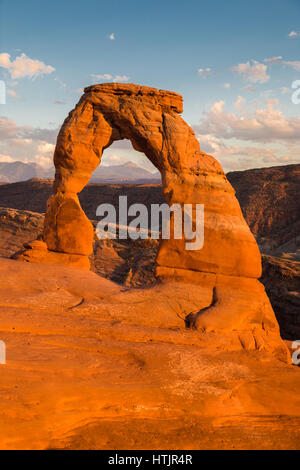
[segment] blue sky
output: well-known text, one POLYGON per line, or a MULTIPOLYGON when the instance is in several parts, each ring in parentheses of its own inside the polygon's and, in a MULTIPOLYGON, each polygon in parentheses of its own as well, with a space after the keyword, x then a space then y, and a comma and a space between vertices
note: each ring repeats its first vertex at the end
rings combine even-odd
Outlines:
MULTIPOLYGON (((175 0, 161 1, 74 1, 64 0, 51 2, 0 0, 0 79, 5 81, 7 89, 6 104, 0 104, 0 160, 14 160, 35 161, 45 166, 50 165, 57 130, 68 113, 80 98, 82 88, 92 83, 116 80, 136 83, 180 92, 184 98, 184 119, 195 129, 201 148, 219 159, 226 170, 296 163, 300 161, 300 106, 292 103, 292 83, 300 78, 300 0, 228 1, 175 0)), ((128 147, 116 144, 105 152, 103 164, 114 164, 132 160, 151 168, 149 163, 128 147)))

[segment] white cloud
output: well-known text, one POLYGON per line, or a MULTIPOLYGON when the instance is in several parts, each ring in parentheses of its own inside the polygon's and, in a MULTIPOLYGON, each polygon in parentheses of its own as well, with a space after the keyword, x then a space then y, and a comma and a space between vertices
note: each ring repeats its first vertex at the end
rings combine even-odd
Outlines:
POLYGON ((109 148, 109 150, 113 150, 119 153, 119 150, 133 150, 132 144, 131 144, 130 140, 126 139, 121 139, 123 140, 114 141, 113 143, 109 148))
POLYGON ((105 154, 102 159, 101 164, 108 166, 119 165, 123 163, 125 161, 119 155, 115 154, 111 154, 107 155, 105 154))
POLYGON ((9 68, 11 67, 10 54, 6 53, 1 53, 0 56, 0 66, 5 68, 9 68))
POLYGON ((11 157, 11 156, 3 154, 0 154, 0 162, 13 162, 14 160, 15 159, 11 157))
POLYGON ((267 73, 267 66, 264 64, 257 62, 259 61, 252 60, 252 66, 248 60, 248 62, 239 64, 230 68, 235 73, 241 75, 243 79, 253 83, 265 83, 269 81, 270 77, 267 73))
POLYGON ((215 136, 209 134, 205 135, 199 134, 198 138, 200 141, 201 146, 201 150, 213 154, 217 158, 224 158, 230 156, 245 156, 245 155, 253 157, 258 158, 263 154, 269 157, 274 154, 274 150, 270 148, 259 146, 243 146, 235 144, 230 145, 226 144, 220 139, 215 136))
POLYGON ((16 136, 18 137, 13 138, 10 140, 10 144, 12 144, 16 147, 22 147, 27 146, 32 144, 33 140, 30 138, 24 138, 20 136, 16 136))
POLYGON ((112 33, 109 35, 109 39, 111 40, 115 40, 115 35, 116 34, 112 33))
POLYGON ((42 142, 38 144, 37 148, 37 152, 34 156, 34 161, 40 165, 46 168, 53 166, 53 157, 55 146, 54 144, 50 144, 49 142, 42 142))
POLYGON ((17 127, 15 122, 14 121, 2 116, 0 116, 0 136, 1 140, 15 137, 17 133, 17 127))
POLYGON ((31 59, 27 55, 23 53, 15 59, 16 60, 11 61, 10 54, 6 53, 0 53, 0 67, 7 69, 12 79, 28 77, 34 79, 40 75, 49 74, 56 70, 52 66, 44 64, 42 61, 31 59))
POLYGON ((91 74, 91 76, 93 79, 94 80, 99 80, 103 79, 106 80, 110 80, 112 79, 112 75, 110 74, 91 74))
POLYGON ((128 81, 130 77, 126 75, 116 75, 114 76, 110 74, 104 73, 106 74, 91 74, 91 76, 94 82, 96 82, 100 80, 109 80, 113 82, 124 82, 128 81))
POLYGON ((299 163, 299 157, 300 149, 293 146, 284 146, 275 148, 270 146, 259 145, 255 144, 251 145, 244 145, 234 142, 225 143, 222 139, 210 134, 197 134, 202 151, 212 155, 220 161, 225 171, 240 170, 248 168, 253 168, 284 164, 299 163))
POLYGON ((48 129, 36 128, 29 126, 17 126, 16 121, 11 120, 4 116, 0 116, 0 141, 1 145, 4 141, 14 140, 15 142, 19 141, 22 142, 41 141, 45 141, 54 144, 56 140, 59 129, 48 129))
POLYGON ((126 75, 117 75, 113 78, 113 82, 123 82, 128 81, 130 77, 126 75))
POLYGON ((0 155, 14 156, 13 160, 29 161, 33 161, 33 160, 46 167, 52 165, 53 152, 54 150, 58 129, 48 129, 34 128, 30 126, 18 126, 14 121, 0 115, 0 155))
POLYGON ((276 56, 269 58, 265 58, 264 61, 265 62, 270 64, 274 64, 281 63, 281 62, 283 58, 282 56, 276 56))
POLYGON ((211 74, 212 72, 211 68, 207 68, 205 69, 199 68, 198 71, 198 75, 202 77, 203 78, 205 78, 211 74))
MULTIPOLYGON (((225 101, 215 102, 209 112, 205 112, 198 128, 200 134, 209 134, 219 138, 230 139, 234 138, 241 140, 257 142, 300 142, 300 117, 286 117, 278 108, 278 100, 267 100, 265 109, 257 107, 253 113, 234 114, 224 110, 225 101)), ((242 105, 239 101, 238 106, 242 105)))
POLYGON ((291 38, 296 38, 300 37, 300 31, 291 31, 288 36, 291 38))
POLYGON ((300 61, 282 61, 282 64, 290 67, 294 69, 295 70, 300 71, 300 61))
POLYGON ((236 102, 235 100, 234 106, 237 111, 241 113, 244 113, 245 111, 245 105, 246 101, 245 100, 242 96, 238 96, 236 102))
POLYGON ((264 59, 264 61, 271 65, 274 64, 282 64, 282 65, 290 67, 298 71, 300 71, 300 61, 291 61, 283 60, 283 57, 281 56, 275 56, 277 57, 268 58, 264 59))
POLYGON ((229 83, 225 83, 224 86, 224 88, 229 89, 231 86, 231 84, 229 83))

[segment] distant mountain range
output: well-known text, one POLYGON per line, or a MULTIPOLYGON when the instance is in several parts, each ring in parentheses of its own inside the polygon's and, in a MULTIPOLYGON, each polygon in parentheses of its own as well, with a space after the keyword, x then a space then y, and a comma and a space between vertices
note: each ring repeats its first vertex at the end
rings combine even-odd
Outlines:
MULTIPOLYGON (((108 166, 100 165, 94 172, 90 181, 92 183, 104 183, 108 184, 115 183, 155 183, 160 182, 161 178, 159 171, 152 173, 132 162, 127 162, 121 165, 108 166)), ((54 178, 54 167, 46 170, 36 163, 26 163, 19 161, 13 162, 0 162, 0 183, 13 183, 34 178, 45 179, 54 178)))
POLYGON ((90 181, 90 182, 95 183, 141 183, 160 182, 161 176, 159 171, 155 172, 154 174, 132 162, 127 162, 121 165, 108 166, 100 165, 98 167, 94 172, 90 181))
POLYGON ((34 163, 26 163, 19 161, 12 162, 0 162, 0 183, 12 183, 16 182, 23 181, 33 178, 39 178, 44 179, 49 178, 53 178, 54 173, 53 169, 46 170, 38 164, 34 163))

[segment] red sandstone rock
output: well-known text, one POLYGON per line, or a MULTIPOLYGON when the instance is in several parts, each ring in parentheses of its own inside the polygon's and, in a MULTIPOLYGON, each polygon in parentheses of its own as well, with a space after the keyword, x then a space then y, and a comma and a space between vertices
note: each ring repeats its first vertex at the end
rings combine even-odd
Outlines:
MULTIPOLYGON (((266 328, 234 332, 204 332, 185 329, 183 313, 200 304, 210 303, 210 290, 199 284, 175 281, 158 284, 150 289, 126 289, 90 272, 69 267, 24 263, 0 258, 0 311, 1 339, 7 344, 7 364, 1 365, 0 386, 1 431, 0 449, 232 449, 299 449, 300 421, 299 368, 284 363, 268 354, 273 346, 275 355, 284 357, 284 346, 280 352, 278 337, 266 328)), ((253 296, 260 303, 257 290, 253 296)), ((233 312, 228 311, 229 321, 233 312)))
POLYGON ((39 263, 52 264, 72 266, 75 267, 88 270, 90 269, 90 263, 88 257, 81 255, 72 254, 64 253, 59 253, 54 251, 48 250, 43 247, 33 247, 33 248, 22 250, 22 253, 17 256, 17 259, 27 262, 34 263, 39 263))
MULTIPOLYGON (((137 85, 104 84, 86 88, 85 93, 78 104, 65 121, 58 136, 54 159, 56 170, 55 188, 58 193, 72 194, 80 192, 90 179, 91 174, 100 162, 102 151, 114 141, 126 138, 130 139, 135 149, 143 152, 162 173, 163 193, 168 203, 200 203, 205 205, 205 244, 201 251, 188 252, 183 248, 184 240, 163 241, 157 260, 158 265, 224 274, 258 278, 261 273, 260 255, 254 239, 242 216, 239 204, 234 195, 234 191, 225 176, 219 163, 212 157, 201 152, 193 131, 178 114, 181 110, 182 99, 180 95, 137 85)), ((65 246, 63 250, 55 248, 53 242, 53 228, 55 232, 56 215, 49 210, 46 215, 45 240, 51 249, 68 252, 74 252, 74 240, 68 247, 66 241, 56 233, 56 245, 65 246)), ((82 221, 78 219, 71 227, 79 234, 82 230, 82 221)), ((60 213, 63 219, 70 209, 59 206, 60 213)), ((78 254, 86 254, 85 249, 81 250, 78 254)))
POLYGON ((49 250, 65 253, 87 256, 91 254, 93 250, 92 244, 94 231, 91 223, 81 208, 77 195, 69 193, 58 192, 58 193, 50 197, 47 204, 47 211, 45 217, 44 230, 45 238, 49 250), (77 229, 80 225, 80 230, 77 229))
POLYGON ((278 256, 292 248, 295 253, 298 247, 300 260, 300 241, 299 237, 300 229, 300 164, 289 165, 266 168, 254 169, 228 173, 227 177, 236 190, 237 196, 240 203, 246 220, 258 242, 265 252, 278 256), (287 247, 286 243, 292 245, 287 247))
MULTIPOLYGON (((205 236, 204 247, 197 251, 186 251, 185 240, 163 240, 157 256, 157 275, 168 282, 180 275, 181 280, 201 285, 205 294, 198 304, 198 313, 194 317, 193 325, 197 328, 207 330, 248 330, 257 329, 272 331, 281 345, 278 326, 269 301, 262 286, 257 280, 261 274, 261 259, 257 244, 244 219, 234 191, 218 162, 212 157, 200 151, 199 143, 192 130, 179 115, 182 110, 182 97, 178 94, 132 84, 113 84, 89 86, 75 108, 65 120, 58 136, 54 157, 56 172, 54 187, 56 194, 50 198, 45 220, 44 239, 49 249, 62 254, 86 256, 92 252, 92 226, 82 211, 76 194, 80 192, 88 182, 92 173, 99 164, 103 150, 117 140, 129 139, 136 150, 143 152, 161 173, 163 194, 169 206, 175 203, 204 204, 205 218, 205 236), (217 302, 211 306, 213 291, 217 291, 217 302)), ((45 255, 42 262, 48 262, 45 255)))

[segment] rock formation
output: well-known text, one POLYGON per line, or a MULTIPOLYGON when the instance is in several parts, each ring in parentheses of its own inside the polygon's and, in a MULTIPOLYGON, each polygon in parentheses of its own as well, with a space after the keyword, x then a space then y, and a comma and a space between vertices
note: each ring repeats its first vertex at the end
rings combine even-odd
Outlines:
POLYGON ((300 198, 300 164, 289 165, 266 168, 254 169, 228 173, 227 176, 230 182, 236 190, 236 194, 240 204, 247 223, 263 251, 273 255, 279 256, 285 252, 299 250, 299 260, 300 258, 300 206, 299 202, 300 198))
POLYGON ((263 272, 261 280, 265 287, 276 315, 280 328, 281 337, 287 340, 295 341, 300 337, 300 263, 296 261, 291 261, 287 259, 274 257, 267 255, 263 255, 263 272))
MULTIPOLYGON (((261 276, 261 259, 257 244, 244 219, 233 189, 219 164, 213 157, 202 152, 193 131, 180 116, 182 109, 182 97, 176 93, 130 84, 109 83, 88 87, 78 103, 65 120, 58 135, 54 158, 56 172, 54 186, 55 193, 50 197, 45 218, 44 239, 48 249, 50 263, 61 258, 61 263, 72 264, 74 258, 77 266, 87 267, 88 256, 92 253, 93 227, 81 208, 77 194, 84 188, 101 159, 102 152, 115 141, 128 138, 136 150, 144 153, 161 173, 163 196, 168 204, 204 204, 205 217, 204 232, 205 237, 204 246, 201 250, 189 251, 185 250, 185 240, 162 240, 157 257, 156 275, 162 280, 192 283, 201 286, 202 295, 193 314, 193 327, 204 331, 227 330, 252 331, 259 329, 259 335, 246 340, 246 349, 253 340, 258 349, 265 347, 265 339, 270 346, 274 338, 275 349, 281 345, 278 325, 264 288, 257 279, 261 276), (213 291, 217 300, 212 303, 213 291)), ((44 249, 41 262, 48 262, 44 249)))
POLYGON ((156 284, 152 289, 127 289, 86 270, 60 266, 26 263, 0 258, 0 310, 1 340, 7 344, 7 363, 0 366, 0 398, 1 420, 0 449, 112 449, 175 449, 299 449, 300 435, 300 401, 299 386, 300 368, 288 365, 261 351, 255 350, 255 342, 249 333, 213 332, 204 333, 184 328, 184 323, 175 312, 179 312, 179 305, 188 307, 188 296, 195 302, 206 293, 201 285, 169 282, 156 284), (241 348, 241 342, 252 351, 245 353, 241 348))
MULTIPOLYGON (((91 270, 100 276, 127 287, 150 287, 155 281, 155 260, 159 241, 151 239, 143 240, 109 240, 102 240, 94 239, 94 251, 91 257, 91 270)), ((292 341, 300 337, 300 262, 263 255, 262 260, 263 273, 260 280, 265 287, 280 327, 281 337, 292 341)), ((33 261, 36 254, 36 262, 41 263, 42 250, 44 246, 44 253, 48 258, 48 252, 44 243, 40 240, 31 241, 35 238, 39 238, 43 230, 44 220, 43 214, 20 210, 4 208, 0 207, 0 256, 15 259, 20 257, 25 261, 33 261)), ((114 202, 116 193, 124 191, 123 186, 88 185, 81 194, 81 201, 84 192, 86 197, 83 201, 84 209, 87 214, 94 214, 95 212, 88 202, 95 204, 96 190, 102 190, 101 199, 105 195, 108 201, 114 202)), ((126 186, 127 195, 135 192, 135 201, 142 202, 157 202, 159 186, 133 186, 126 186)), ((57 262, 60 263, 60 253, 52 253, 57 256, 57 262)), ((96 227, 97 221, 93 219, 92 224, 96 227)), ((36 197, 32 190, 32 200, 36 197)), ((16 198, 20 193, 19 188, 16 195, 16 198)), ((31 183, 35 185, 35 181, 31 183)))

